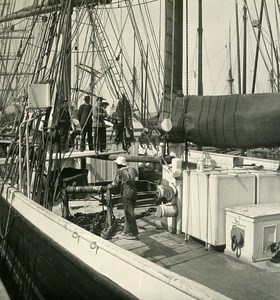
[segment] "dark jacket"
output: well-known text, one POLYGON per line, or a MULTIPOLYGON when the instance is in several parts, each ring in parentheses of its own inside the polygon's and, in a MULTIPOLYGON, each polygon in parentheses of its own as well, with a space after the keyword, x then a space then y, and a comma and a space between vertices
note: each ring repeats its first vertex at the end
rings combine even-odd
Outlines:
POLYGON ((79 107, 78 114, 77 116, 81 126, 83 127, 86 126, 92 126, 92 105, 84 103, 79 107))
POLYGON ((136 177, 138 177, 138 172, 135 168, 128 166, 124 167, 123 167, 118 170, 112 183, 112 186, 120 186, 121 188, 121 194, 123 198, 127 198, 135 201, 137 197, 137 190, 135 182, 136 177))

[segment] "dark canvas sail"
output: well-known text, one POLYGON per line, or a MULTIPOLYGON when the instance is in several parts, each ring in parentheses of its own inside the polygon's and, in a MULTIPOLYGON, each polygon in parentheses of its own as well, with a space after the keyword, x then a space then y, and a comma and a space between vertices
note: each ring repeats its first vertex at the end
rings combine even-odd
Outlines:
POLYGON ((189 141, 202 146, 229 147, 249 149, 259 147, 274 147, 280 145, 280 93, 268 93, 266 94, 236 95, 212 96, 193 96, 177 97, 173 101, 171 116, 173 127, 170 133, 170 141, 177 142, 184 142, 186 138, 189 141))

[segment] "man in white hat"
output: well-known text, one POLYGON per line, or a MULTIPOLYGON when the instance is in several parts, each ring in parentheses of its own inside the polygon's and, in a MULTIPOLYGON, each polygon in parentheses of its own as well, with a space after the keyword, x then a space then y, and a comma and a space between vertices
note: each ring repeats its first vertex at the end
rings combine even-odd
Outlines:
POLYGON ((125 219, 123 235, 124 235, 126 239, 134 240, 138 239, 138 230, 135 216, 134 211, 135 205, 137 198, 137 190, 135 182, 136 177, 138 177, 138 173, 136 169, 127 165, 125 157, 120 156, 114 161, 117 165, 118 169, 114 179, 111 186, 113 187, 120 186, 121 188, 121 197, 123 202, 124 208, 124 219, 125 219))

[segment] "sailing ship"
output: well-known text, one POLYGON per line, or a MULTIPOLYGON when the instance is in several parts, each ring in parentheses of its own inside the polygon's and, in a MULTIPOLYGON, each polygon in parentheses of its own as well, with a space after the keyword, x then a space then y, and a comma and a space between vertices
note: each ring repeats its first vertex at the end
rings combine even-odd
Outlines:
MULTIPOLYGON (((274 269, 260 263, 258 268, 238 259, 250 257, 250 248, 246 257, 247 230, 245 246, 239 226, 235 225, 230 242, 229 256, 209 248, 225 245, 225 228, 224 205, 236 205, 255 204, 257 169, 249 170, 217 170, 213 173, 192 171, 191 157, 185 155, 187 143, 193 142, 198 145, 244 148, 278 145, 277 112, 279 108, 277 101, 278 94, 220 97, 182 96, 182 72, 173 70, 181 70, 182 60, 182 23, 183 1, 166 0, 166 45, 165 72, 161 60, 152 57, 151 52, 144 47, 138 27, 132 1, 91 1, 87 0, 49 1, 35 1, 33 6, 13 12, 13 5, 3 6, 1 22, 7 40, 17 32, 13 22, 20 20, 26 23, 11 71, 10 64, 3 65, 5 73, 2 110, 17 99, 17 117, 14 121, 15 136, 2 163, 2 190, 0 202, 1 237, 1 267, 11 273, 18 285, 20 295, 26 299, 93 299, 227 299, 260 299, 267 295, 276 299, 279 294, 278 276, 274 269), (110 202, 111 195, 107 193, 106 212, 108 231, 99 236, 69 221, 69 198, 71 194, 78 195, 88 193, 103 197, 101 186, 107 184, 112 178, 114 167, 112 160, 120 153, 125 153, 129 149, 132 155, 125 154, 129 162, 150 162, 163 163, 163 184, 158 187, 157 196, 168 201, 159 206, 158 214, 153 221, 166 220, 167 232, 158 232, 158 224, 142 236, 145 240, 126 244, 119 240, 107 240, 115 223, 110 202), (114 128, 120 148, 99 155, 88 150, 82 153, 61 151, 59 125, 65 100, 75 109, 82 95, 99 96, 105 78, 118 102, 122 128, 114 128), (135 68, 131 69, 131 84, 124 75, 122 65, 127 58, 119 39, 116 48, 111 47, 103 21, 112 22, 109 10, 120 9, 123 4, 134 28, 135 42, 139 44, 143 77, 141 89, 137 88, 135 68), (135 112, 141 112, 140 121, 163 137, 151 143, 156 147, 163 141, 162 155, 174 148, 178 157, 172 160, 172 166, 165 163, 162 157, 133 155, 132 119, 135 112), (210 179, 213 187, 218 181, 223 192, 228 187, 240 192, 239 196, 227 189, 228 201, 221 199, 217 211, 211 206, 207 193, 214 193, 209 184, 210 179), (201 191, 206 197, 196 198, 210 208, 206 213, 196 206, 195 189, 201 182, 201 191), (149 119, 148 94, 161 114, 158 119, 149 119), (62 217, 53 212, 58 199, 63 199, 62 217), (204 241, 209 252, 205 252, 204 245, 187 241, 192 236, 204 241), (208 223, 214 213, 220 223, 213 228, 208 223), (156 65, 157 82, 151 75, 152 62, 156 65), (251 125, 258 123, 260 127, 248 126, 246 112, 251 116, 251 125), (244 274, 250 277, 254 290, 244 281, 244 274), (140 90, 143 101, 138 105, 136 95, 140 90), (79 158, 81 172, 75 172, 79 158), (239 291, 231 289, 233 284, 238 284, 239 291), (187 162, 189 167, 184 171, 182 165, 187 162), (88 176, 95 181, 87 184, 88 176), (160 107, 162 92, 164 101, 160 107), (195 218, 197 210, 199 223, 195 218), (175 31, 175 23, 180 26, 175 31), (85 165, 89 170, 89 176, 85 169, 85 165)), ((270 222, 263 243, 270 246, 273 254, 253 252, 253 259, 271 258, 278 250, 277 217, 276 224, 270 222)), ((213 159, 220 166, 219 156, 212 155, 203 158, 205 167, 212 167, 213 159)), ((142 218, 143 228, 151 226, 151 219, 142 218)), ((271 175, 276 183, 279 175, 271 171, 271 175)), ((143 7, 147 10, 147 3, 143 1, 143 7)), ((201 158, 202 152, 198 152, 196 157, 201 158)), ((148 14, 148 24, 152 17, 148 14)))

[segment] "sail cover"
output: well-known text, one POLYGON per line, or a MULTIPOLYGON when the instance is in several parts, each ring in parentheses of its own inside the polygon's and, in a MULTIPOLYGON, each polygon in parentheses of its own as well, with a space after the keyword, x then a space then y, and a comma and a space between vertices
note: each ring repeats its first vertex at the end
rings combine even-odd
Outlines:
POLYGON ((280 146, 280 93, 264 93, 262 94, 234 95, 212 96, 187 96, 174 98, 172 107, 171 118, 173 125, 172 131, 170 133, 170 141, 177 142, 183 142, 187 140, 201 146, 209 146, 231 148, 240 148, 247 149, 261 147, 271 147, 280 146))

